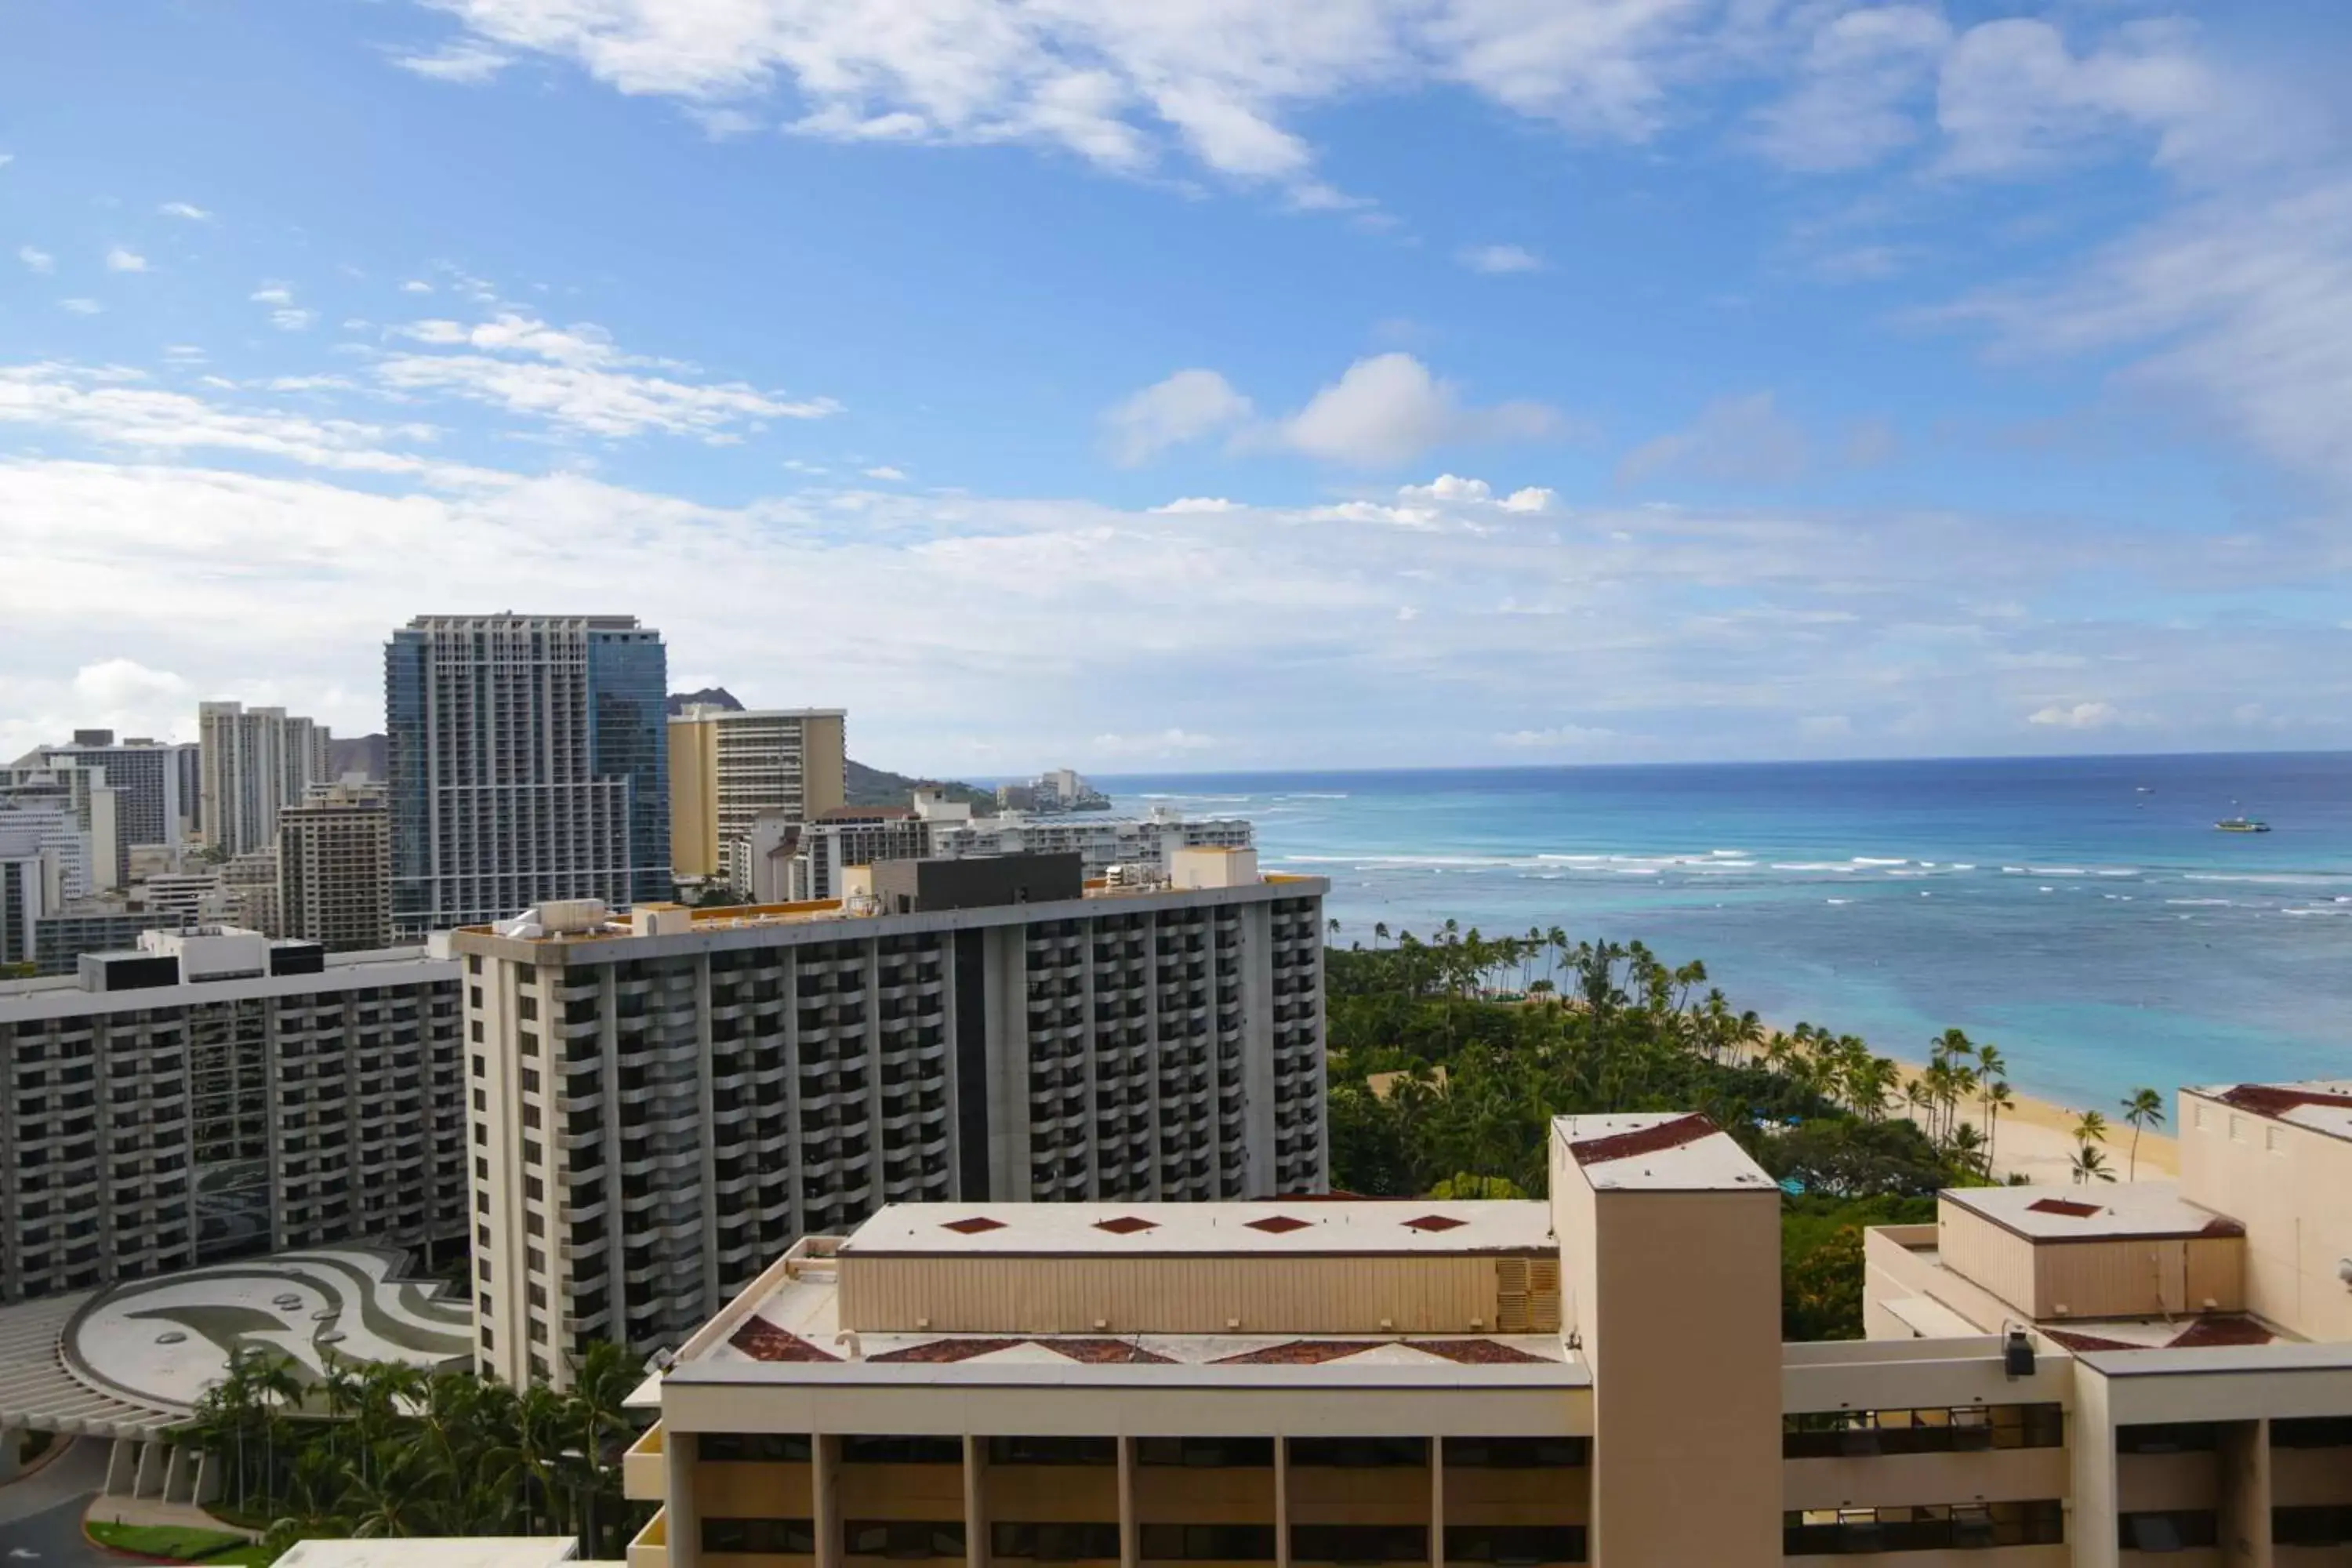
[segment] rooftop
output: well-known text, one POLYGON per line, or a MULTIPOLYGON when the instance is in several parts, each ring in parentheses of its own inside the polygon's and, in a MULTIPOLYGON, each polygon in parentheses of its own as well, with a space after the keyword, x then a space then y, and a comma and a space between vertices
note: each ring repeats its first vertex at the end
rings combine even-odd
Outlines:
MULTIPOLYGON (((857 900, 818 900, 779 904, 685 910, 683 906, 664 906, 690 913, 689 934, 698 934, 885 918, 886 911, 877 904, 857 900)), ((590 929, 541 931, 537 933, 502 931, 496 925, 458 928, 460 933, 535 942, 574 943, 617 941, 638 935, 625 913, 608 912, 590 929)), ((1084 900, 1183 897, 1186 891, 1160 885, 1122 883, 1098 879, 1084 883, 1084 900)), ((1255 884, 1241 883, 1236 887, 1296 885, 1301 894, 1320 892, 1328 885, 1321 878, 1270 872, 1262 874, 1255 884)), ((1052 904, 1014 904, 917 912, 941 915, 982 913, 997 908, 1020 910, 1032 919, 1048 918, 1037 912, 1052 904)))
POLYGON ((2004 1186, 1948 1189, 1940 1194, 1943 1201, 1967 1210, 2033 1242, 2055 1242, 2243 1236, 2240 1223, 2182 1199, 2175 1183, 2148 1181, 2086 1186, 2004 1186))
POLYGON ((1704 1115, 1664 1112, 1559 1117, 1554 1121, 1554 1137, 1565 1142, 1567 1152, 1596 1191, 1778 1191, 1778 1187, 1735 1141, 1704 1115))
POLYGON ((290 1568, 547 1568, 576 1558, 577 1542, 573 1537, 488 1536, 399 1539, 370 1538, 306 1540, 295 1543, 278 1561, 290 1568))
POLYGON ((2342 1140, 2352 1141, 2352 1078, 2276 1084, 2240 1084, 2186 1088, 2182 1093, 2220 1102, 2234 1110, 2284 1122, 2342 1140))
POLYGON ((897 1204, 887 1206, 839 1246, 848 1256, 990 1255, 1018 1256, 1138 1256, 1265 1254, 1444 1254, 1547 1251, 1553 1247, 1549 1205, 1538 1201, 1342 1200, 1303 1198, 1258 1202, 1039 1204, 897 1204))

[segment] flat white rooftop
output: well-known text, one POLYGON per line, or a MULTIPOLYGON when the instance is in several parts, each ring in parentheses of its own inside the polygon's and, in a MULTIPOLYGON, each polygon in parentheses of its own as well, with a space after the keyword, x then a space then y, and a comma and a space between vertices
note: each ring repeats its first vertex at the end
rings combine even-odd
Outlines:
POLYGON ((1554 1121, 1554 1137, 1565 1142, 1569 1155, 1596 1191, 1778 1191, 1775 1184, 1737 1142, 1703 1115, 1665 1112, 1560 1117, 1554 1121))
POLYGON ((310 1540, 298 1542, 277 1560, 289 1568, 545 1568, 574 1559, 578 1543, 573 1537, 486 1536, 439 1538, 310 1540))
POLYGON ((2235 1110, 2352 1142, 2352 1078, 2277 1084, 2240 1084, 2187 1088, 2183 1093, 2212 1100, 2235 1110))
POLYGON ((845 1255, 1137 1256, 1262 1254, 1443 1254, 1547 1251, 1553 1247, 1549 1205, 1536 1201, 1343 1200, 1305 1198, 1258 1202, 1040 1204, 893 1204, 869 1219, 840 1246, 845 1255))
POLYGON ((1943 1201, 1975 1214, 2034 1242, 2052 1242, 2242 1236, 2244 1230, 2236 1221, 2181 1199, 2174 1182, 2139 1182, 2084 1186, 2011 1186, 1948 1189, 1939 1195, 1943 1201))

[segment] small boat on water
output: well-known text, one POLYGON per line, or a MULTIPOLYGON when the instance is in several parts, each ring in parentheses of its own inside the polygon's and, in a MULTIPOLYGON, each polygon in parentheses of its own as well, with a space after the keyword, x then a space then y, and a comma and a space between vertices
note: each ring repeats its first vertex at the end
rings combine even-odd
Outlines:
POLYGON ((2231 816, 2218 821, 2214 826, 2221 831, 2233 833, 2266 833, 2272 831, 2270 825, 2263 821, 2242 816, 2231 816))

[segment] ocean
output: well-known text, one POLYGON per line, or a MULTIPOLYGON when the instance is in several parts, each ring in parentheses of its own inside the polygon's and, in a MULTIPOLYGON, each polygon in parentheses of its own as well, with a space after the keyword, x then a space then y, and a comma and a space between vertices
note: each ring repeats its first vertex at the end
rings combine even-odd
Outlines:
POLYGON ((1697 958, 1731 1001, 1783 1027, 1802 1021, 1864 1037, 1880 1052, 1917 1061, 1947 1026, 2001 1047, 2019 1089, 2064 1104, 2106 1109, 2135 1086, 2352 1075, 2352 753, 2214 755, 1132 776, 1097 781, 1125 810, 1171 804, 1189 814, 1253 818, 1265 868, 1328 876, 1339 943, 1375 942, 1375 923, 1428 937, 1448 917, 1492 935, 1562 926, 1573 940, 1642 941, 1670 963, 1697 958), (2221 834, 2215 821, 2240 815, 2269 821, 2269 834, 2221 834))

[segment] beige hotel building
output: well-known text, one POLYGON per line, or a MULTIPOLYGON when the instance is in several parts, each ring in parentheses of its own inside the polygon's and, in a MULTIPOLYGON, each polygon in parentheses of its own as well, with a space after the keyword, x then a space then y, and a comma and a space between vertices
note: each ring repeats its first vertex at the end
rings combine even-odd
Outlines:
POLYGON ((1862 1557, 1899 1568, 2352 1566, 2352 1082, 2185 1090, 2181 1183, 1947 1193, 1937 1223, 1868 1236, 1866 1341, 1780 1343, 1778 1189, 1729 1138, 1696 1115, 1562 1118, 1553 1125, 1549 1201, 956 1202, 891 1205, 845 1236, 803 1237, 663 1363, 634 1398, 659 1418, 625 1459, 629 1494, 660 1506, 628 1553, 633 1568, 880 1568, 890 1563, 1338 1568, 1360 1564, 1746 1568, 1862 1557))

